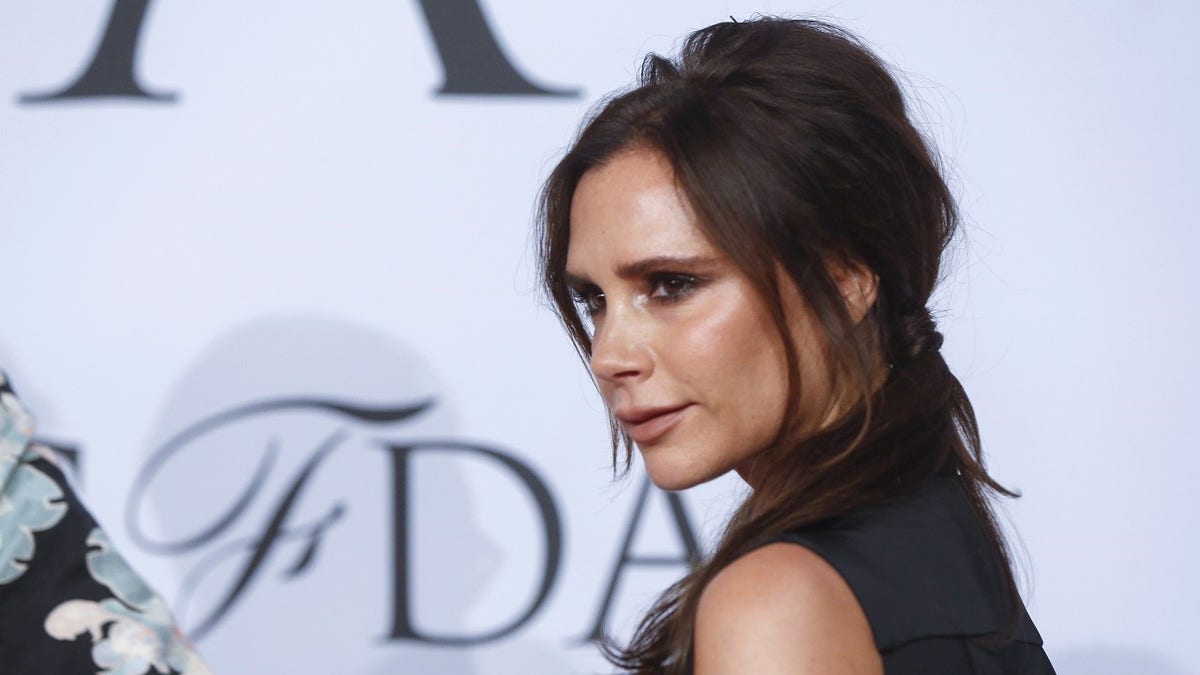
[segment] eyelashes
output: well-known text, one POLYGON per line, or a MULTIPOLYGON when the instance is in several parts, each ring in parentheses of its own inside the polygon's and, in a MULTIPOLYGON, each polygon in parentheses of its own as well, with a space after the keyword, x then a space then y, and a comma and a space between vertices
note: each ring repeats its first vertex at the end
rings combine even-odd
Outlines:
MULTIPOLYGON (((678 303, 686 299, 702 286, 705 280, 695 275, 671 272, 658 272, 645 275, 645 288, 642 292, 651 302, 666 305, 678 303)), ((593 319, 604 312, 606 304, 606 294, 597 286, 591 284, 570 288, 570 296, 583 315, 593 319)))
POLYGON ((603 311, 605 298, 604 293, 596 286, 585 286, 578 288, 571 288, 570 293, 572 300, 582 313, 588 317, 593 317, 603 311))
POLYGON ((693 275, 678 273, 658 273, 649 275, 648 279, 650 287, 649 297, 659 301, 671 303, 680 301, 692 294, 700 284, 701 280, 693 275))

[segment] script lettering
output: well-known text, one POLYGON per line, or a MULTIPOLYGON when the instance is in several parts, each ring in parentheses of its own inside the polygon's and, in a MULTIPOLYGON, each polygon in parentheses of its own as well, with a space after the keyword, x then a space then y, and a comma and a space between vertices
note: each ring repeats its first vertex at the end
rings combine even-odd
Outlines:
MULTIPOLYGON (((204 451, 198 444, 215 432, 241 422, 272 413, 299 412, 331 416, 343 421, 369 425, 391 424, 416 416, 434 404, 432 400, 397 406, 371 407, 326 399, 283 399, 260 401, 222 411, 190 425, 168 439, 151 456, 135 480, 127 502, 126 517, 130 537, 142 548, 161 555, 182 556, 211 545, 238 526, 244 528, 245 513, 252 504, 269 498, 264 493, 268 478, 276 472, 280 450, 273 440, 267 445, 245 485, 228 506, 216 510, 217 514, 194 531, 172 539, 153 539, 143 528, 143 507, 149 492, 162 470, 188 448, 204 451)), ((267 502, 265 523, 252 529, 250 535, 226 540, 194 564, 181 583, 179 609, 182 616, 202 582, 218 568, 229 569, 232 560, 234 573, 227 586, 216 593, 217 601, 188 632, 194 640, 202 637, 216 628, 264 572, 269 559, 286 546, 299 553, 283 573, 288 579, 304 572, 313 562, 327 531, 342 518, 347 508, 339 501, 325 507, 324 515, 308 522, 293 522, 307 485, 328 457, 345 441, 348 431, 338 428, 314 449, 274 502, 267 502)), ((254 449, 246 448, 248 456, 254 449)))

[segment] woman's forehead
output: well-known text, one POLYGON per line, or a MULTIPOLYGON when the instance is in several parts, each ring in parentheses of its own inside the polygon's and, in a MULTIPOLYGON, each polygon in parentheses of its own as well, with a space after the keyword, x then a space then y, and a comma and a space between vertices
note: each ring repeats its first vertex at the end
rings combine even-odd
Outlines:
POLYGON ((571 210, 567 268, 591 264, 602 259, 607 264, 622 264, 634 259, 658 256, 695 257, 712 256, 714 248, 699 226, 695 213, 677 182, 669 164, 659 153, 648 150, 633 150, 620 153, 605 163, 586 172, 575 190, 571 210))

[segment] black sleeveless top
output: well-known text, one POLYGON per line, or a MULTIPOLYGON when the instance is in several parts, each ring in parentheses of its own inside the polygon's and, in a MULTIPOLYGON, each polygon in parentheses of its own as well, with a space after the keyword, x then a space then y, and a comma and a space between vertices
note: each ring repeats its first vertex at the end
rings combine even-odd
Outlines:
POLYGON ((1053 675, 1054 670, 1042 647, 1042 639, 1023 606, 1014 630, 1010 630, 1010 600, 983 530, 956 477, 940 477, 907 498, 838 518, 823 526, 769 539, 799 544, 818 554, 836 569, 854 592, 868 619, 887 675, 1053 675))

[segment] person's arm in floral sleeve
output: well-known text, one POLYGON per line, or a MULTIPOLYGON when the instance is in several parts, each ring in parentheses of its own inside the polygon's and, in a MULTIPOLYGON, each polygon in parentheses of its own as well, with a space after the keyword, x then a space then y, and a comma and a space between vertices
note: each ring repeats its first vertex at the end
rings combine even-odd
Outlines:
POLYGON ((32 443, 33 425, 4 375, 0 372, 0 672, 26 675, 100 672, 124 675, 162 674, 205 675, 211 673, 180 634, 163 599, 150 588, 113 549, 109 539, 67 483, 50 450, 32 443))

